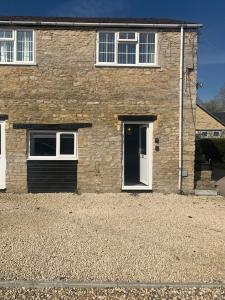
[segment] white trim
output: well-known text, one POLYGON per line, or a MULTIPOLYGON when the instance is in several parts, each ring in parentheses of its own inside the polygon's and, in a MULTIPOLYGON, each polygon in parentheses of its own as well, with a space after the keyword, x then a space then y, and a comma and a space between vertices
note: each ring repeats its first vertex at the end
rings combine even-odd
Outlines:
POLYGON ((64 156, 65 157, 59 156, 61 157, 51 156, 31 156, 27 158, 27 161, 32 160, 32 161, 35 160, 39 160, 37 161, 44 160, 67 160, 65 161, 69 160, 73 160, 75 161, 79 159, 75 157, 71 158, 73 157, 68 157, 68 158, 64 156))
MULTIPOLYGON (((114 56, 115 54, 114 59, 114 64, 113 62, 112 65, 118 65, 118 43, 116 41, 118 40, 119 32, 115 32, 115 52, 114 56)), ((111 63, 104 63, 107 65, 111 64, 111 63)), ((102 63, 98 61, 98 64, 102 64, 102 63)))
POLYGON ((158 32, 156 32, 155 35, 155 65, 158 66, 159 60, 158 45, 158 32))
POLYGON ((182 184, 183 179, 182 175, 183 171, 183 95, 183 89, 184 81, 183 83, 184 63, 184 29, 185 28, 181 27, 180 34, 180 61, 179 80, 179 150, 178 173, 179 171, 178 178, 178 187, 179 193, 182 193, 182 184))
POLYGON ((119 31, 118 33, 118 37, 117 41, 122 42, 132 42, 130 43, 134 42, 137 43, 138 41, 138 35, 136 31, 134 30, 135 31, 131 30, 126 30, 128 31, 119 31), (125 33, 123 34, 130 33, 134 33, 135 35, 134 39, 126 38, 128 39, 121 39, 120 36, 121 33, 125 33))
POLYGON ((135 33, 135 39, 119 39, 119 33, 124 32, 124 31, 109 30, 103 29, 105 30, 97 31, 96 44, 96 61, 95 66, 98 67, 98 66, 105 67, 148 67, 161 68, 158 64, 158 34, 155 29, 150 31, 144 30, 135 31, 133 30, 128 30, 125 32, 130 32, 135 33), (155 35, 155 40, 154 59, 154 63, 140 63, 139 60, 139 42, 140 38, 139 37, 140 33, 154 33, 155 35), (115 38, 114 43, 115 43, 114 50, 114 62, 100 62, 99 59, 99 33, 101 33, 102 32, 113 33, 115 34, 115 38), (119 64, 118 61, 118 47, 119 43, 130 43, 128 42, 136 44, 136 51, 135 64, 119 64))
POLYGON ((126 185, 125 187, 123 184, 122 189, 123 190, 146 190, 150 191, 153 189, 149 186, 135 185, 130 186, 126 185))
POLYGON ((65 131, 47 130, 30 130, 28 136, 28 156, 27 160, 78 160, 78 133, 73 131, 65 131), (30 153, 30 137, 31 133, 39 133, 40 135, 43 133, 55 133, 56 135, 56 155, 54 156, 31 156, 30 153), (61 155, 60 152, 60 135, 63 134, 73 134, 74 136, 74 155, 61 155))
POLYGON ((142 63, 138 64, 125 64, 109 63, 96 63, 95 66, 98 67, 122 67, 127 68, 125 67, 141 68, 161 68, 161 65, 155 64, 146 64, 142 63))
POLYGON ((144 184, 148 186, 149 186, 150 182, 149 168, 147 168, 147 178, 143 178, 143 174, 141 168, 141 160, 145 159, 149 160, 150 153, 149 130, 149 124, 143 124, 139 126, 139 164, 140 162, 139 177, 140 175, 139 181, 144 184), (145 130, 146 135, 145 138, 146 138, 146 142, 145 153, 142 153, 142 144, 141 146, 142 141, 141 130, 143 128, 145 128, 146 132, 145 130))
POLYGON ((122 165, 121 163, 122 171, 122 182, 121 189, 124 190, 152 190, 153 174, 153 122, 147 121, 122 121, 122 139, 121 137, 122 143, 122 165), (125 151, 124 142, 125 142, 124 135, 125 137, 124 130, 124 125, 127 124, 147 125, 148 125, 148 129, 149 141, 148 145, 149 155, 149 185, 139 185, 141 184, 136 185, 132 185, 132 186, 124 184, 125 175, 124 158, 124 149, 125 151))
POLYGON ((0 180, 0 189, 5 189, 6 187, 6 144, 5 127, 5 121, 0 121, 1 127, 0 125, 1 135, 1 146, 0 163, 0 178, 2 178, 2 184, 0 180))
POLYGON ((12 62, 0 62, 0 66, 35 66, 38 64, 34 62, 28 63, 30 62, 14 62, 16 63, 12 62))
POLYGON ((0 38, 0 41, 12 41, 13 43, 14 50, 13 57, 13 61, 11 62, 0 62, 0 65, 36 65, 36 34, 35 30, 28 28, 19 28, 15 29, 7 28, 0 28, 0 30, 10 30, 13 32, 12 37, 13 38, 7 39, 9 38, 3 39, 5 38, 0 38), (26 31, 32 32, 33 51, 33 60, 31 61, 17 61, 17 32, 19 31, 28 32, 26 31))

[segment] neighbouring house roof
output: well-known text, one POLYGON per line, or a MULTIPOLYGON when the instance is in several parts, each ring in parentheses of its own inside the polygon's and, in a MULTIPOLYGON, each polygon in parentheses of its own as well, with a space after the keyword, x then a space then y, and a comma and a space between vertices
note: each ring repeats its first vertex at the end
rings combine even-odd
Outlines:
MULTIPOLYGON (((211 113, 205 108, 202 105, 198 104, 197 103, 197 107, 198 107, 203 111, 210 117, 219 123, 223 126, 225 127, 225 112, 211 113)), ((196 117, 197 119, 196 124, 196 129, 201 129, 197 127, 199 122, 198 117, 198 113, 196 117)), ((209 125, 209 123, 206 119, 206 124, 208 123, 209 125)), ((203 128, 206 129, 208 128, 203 128)))
POLYGON ((197 28, 203 26, 197 23, 180 20, 169 19, 165 18, 98 18, 76 17, 57 17, 25 16, 0 16, 0 24, 22 25, 26 24, 27 25, 40 25, 45 26, 43 25, 54 26, 108 26, 106 27, 113 26, 119 26, 123 27, 127 26, 150 27, 150 26, 157 27, 175 27, 173 28, 179 27, 182 25, 186 27, 193 28, 197 28))
POLYGON ((216 116, 217 120, 221 120, 219 121, 225 125, 225 112, 214 112, 213 114, 215 118, 216 116))

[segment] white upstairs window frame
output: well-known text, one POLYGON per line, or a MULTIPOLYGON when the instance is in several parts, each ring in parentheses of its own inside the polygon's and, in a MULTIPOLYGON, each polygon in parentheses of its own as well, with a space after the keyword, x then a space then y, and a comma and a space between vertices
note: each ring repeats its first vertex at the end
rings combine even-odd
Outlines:
POLYGON ((0 42, 13 42, 13 59, 10 63, 10 61, 0 61, 0 65, 36 65, 36 34, 35 30, 31 29, 27 29, 23 28, 16 29, 0 27, 0 31, 12 31, 12 38, 1 38, 0 36, 0 42), (32 55, 33 59, 29 61, 23 61, 17 60, 17 33, 19 32, 32 32, 32 46, 33 44, 32 55))
POLYGON ((100 66, 129 67, 159 67, 158 60, 158 32, 155 30, 122 30, 118 31, 112 30, 108 30, 104 29, 106 30, 101 30, 97 32, 96 39, 96 66, 100 66), (139 47, 140 45, 139 41, 139 37, 141 33, 147 33, 154 34, 155 36, 154 60, 154 62, 150 63, 143 63, 139 62, 139 47), (101 33, 114 33, 115 37, 114 44, 114 62, 103 62, 99 61, 99 34, 101 33), (136 44, 136 63, 134 64, 122 64, 118 63, 118 47, 119 43, 132 43, 136 44), (125 39, 124 38, 120 38, 120 33, 135 33, 135 38, 133 39, 129 38, 125 39))
POLYGON ((47 130, 30 130, 28 136, 28 159, 26 160, 78 160, 78 132, 76 131, 65 131, 47 130), (43 136, 47 134, 55 134, 56 136, 56 155, 54 156, 41 156, 31 155, 31 134, 37 134, 41 136, 43 133, 43 136), (67 134, 71 135, 71 133, 74 137, 74 153, 72 154, 60 154, 60 138, 62 134, 67 134))
POLYGON ((118 34, 118 41, 121 42, 138 42, 138 33, 135 31, 119 31, 118 34), (122 38, 119 36, 123 34, 134 34, 134 38, 122 38))

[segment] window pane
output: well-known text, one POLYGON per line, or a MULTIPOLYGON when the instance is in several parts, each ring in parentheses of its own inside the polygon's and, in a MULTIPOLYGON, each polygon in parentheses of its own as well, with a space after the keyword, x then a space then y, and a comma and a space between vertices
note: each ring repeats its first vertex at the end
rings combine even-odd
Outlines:
POLYGON ((213 135, 218 137, 218 135, 219 137, 221 132, 219 131, 214 131, 213 135))
POLYGON ((30 136, 30 155, 33 156, 56 156, 56 133, 31 133, 30 136))
POLYGON ((29 62, 33 61, 33 32, 29 31, 17 31, 17 61, 29 62))
POLYGON ((74 134, 60 134, 60 154, 63 155, 74 155, 74 134))
POLYGON ((5 30, 7 31, 0 30, 0 37, 1 39, 8 38, 12 38, 12 31, 10 30, 5 30))
POLYGON ((12 62, 13 60, 14 46, 12 41, 0 41, 0 62, 12 62))
POLYGON ((119 43, 118 46, 118 63, 121 64, 135 64, 136 62, 136 44, 130 43, 119 43))
POLYGON ((139 62, 142 63, 154 63, 155 61, 155 33, 140 33, 139 36, 139 62))
POLYGON ((140 153, 144 155, 146 155, 147 152, 146 147, 146 138, 147 128, 145 127, 141 127, 141 143, 140 147, 141 145, 140 153))
POLYGON ((106 32, 100 32, 99 35, 99 62, 114 62, 115 60, 114 51, 115 53, 115 35, 114 33, 106 32))
POLYGON ((119 39, 135 39, 135 33, 133 32, 120 32, 119 35, 119 39))

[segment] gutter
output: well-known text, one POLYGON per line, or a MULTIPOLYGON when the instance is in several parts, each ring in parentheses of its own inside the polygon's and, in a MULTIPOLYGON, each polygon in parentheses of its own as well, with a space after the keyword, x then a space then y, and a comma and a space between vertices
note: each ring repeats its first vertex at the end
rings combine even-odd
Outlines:
POLYGON ((180 194, 182 194, 182 183, 183 163, 183 78, 184 58, 184 28, 185 27, 181 26, 180 35, 180 69, 179 88, 179 174, 178 189, 180 194))
POLYGON ((105 23, 73 22, 53 22, 33 21, 0 21, 0 25, 18 25, 41 26, 45 26, 72 27, 132 27, 153 28, 182 28, 180 27, 191 28, 196 29, 202 27, 202 24, 161 24, 131 23, 105 23))

